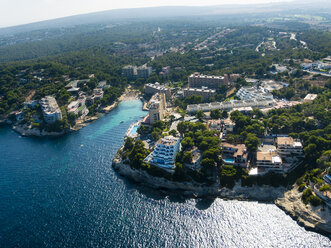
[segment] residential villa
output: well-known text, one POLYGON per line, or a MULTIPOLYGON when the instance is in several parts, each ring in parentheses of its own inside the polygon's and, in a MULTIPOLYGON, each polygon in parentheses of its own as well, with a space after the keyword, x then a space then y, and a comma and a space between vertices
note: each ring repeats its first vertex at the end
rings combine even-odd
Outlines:
POLYGON ((220 120, 209 120, 207 124, 208 128, 211 130, 221 131, 222 127, 222 121, 220 120))
POLYGON ((202 155, 200 150, 196 147, 193 147, 190 151, 192 154, 193 155, 191 163, 185 163, 184 165, 189 168, 193 170, 199 170, 201 168, 200 163, 202 159, 202 155))
POLYGON ((245 144, 236 144, 236 145, 225 142, 221 144, 222 152, 222 156, 224 164, 235 165, 245 168, 247 168, 248 164, 248 154, 247 149, 245 144))
POLYGON ((175 159, 180 147, 180 138, 178 138, 171 136, 167 136, 157 141, 155 148, 152 153, 147 156, 144 160, 146 162, 159 167, 163 169, 171 171, 175 169, 175 159))
POLYGON ((235 124, 229 117, 228 119, 226 119, 222 120, 223 127, 222 132, 223 130, 223 134, 225 134, 229 132, 233 132, 233 131, 235 124))

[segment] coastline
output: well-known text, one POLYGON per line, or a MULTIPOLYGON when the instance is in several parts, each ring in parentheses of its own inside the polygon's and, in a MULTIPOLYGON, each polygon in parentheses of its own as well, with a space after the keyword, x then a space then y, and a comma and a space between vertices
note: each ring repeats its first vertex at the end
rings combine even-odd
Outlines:
POLYGON ((282 198, 278 198, 275 202, 275 205, 281 209, 295 220, 296 220, 299 225, 304 227, 308 230, 318 232, 325 235, 331 235, 331 213, 330 208, 322 206, 315 207, 309 204, 305 205, 301 200, 302 192, 299 192, 298 185, 292 189, 286 192, 282 198))
POLYGON ((40 130, 37 128, 30 128, 26 126, 22 125, 14 125, 13 124, 12 129, 17 132, 23 136, 29 136, 44 137, 48 136, 52 137, 61 136, 72 132, 79 131, 80 129, 97 120, 105 114, 107 114, 117 107, 118 105, 121 101, 134 100, 138 100, 140 95, 139 91, 131 90, 130 88, 126 88, 124 93, 113 103, 104 107, 96 113, 96 115, 82 119, 83 120, 77 120, 75 126, 74 126, 67 130, 64 130, 60 132, 47 132, 44 130, 40 130))
POLYGON ((114 158, 112 165, 115 171, 120 175, 144 186, 154 189, 169 191, 169 193, 181 194, 186 197, 199 198, 217 197, 228 200, 259 201, 261 202, 272 203, 276 205, 299 224, 309 231, 313 231, 329 237, 330 239, 331 229, 331 219, 330 208, 321 206, 317 207, 313 207, 310 205, 306 205, 301 201, 301 193, 297 191, 297 186, 290 190, 284 187, 274 187, 265 185, 263 186, 242 187, 238 181, 232 189, 223 187, 216 183, 211 186, 202 186, 196 183, 190 182, 173 182, 164 178, 154 177, 150 175, 145 171, 131 168, 129 165, 122 162, 118 153, 114 158))
POLYGON ((118 174, 136 182, 155 189, 163 189, 175 192, 180 191, 183 195, 196 198, 213 197, 218 197, 231 200, 252 200, 266 202, 274 202, 278 198, 283 195, 287 188, 281 187, 276 188, 269 186, 262 186, 242 187, 239 181, 232 189, 223 187, 216 183, 211 186, 201 186, 201 184, 190 182, 176 182, 170 181, 164 178, 154 177, 144 171, 131 168, 129 164, 125 164, 117 157, 115 157, 112 165, 118 174))

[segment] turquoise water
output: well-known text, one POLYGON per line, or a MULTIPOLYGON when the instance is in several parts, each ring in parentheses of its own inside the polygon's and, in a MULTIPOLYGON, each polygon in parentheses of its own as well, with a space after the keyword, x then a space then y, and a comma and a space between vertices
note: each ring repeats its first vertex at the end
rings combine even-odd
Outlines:
POLYGON ((219 199, 196 200, 166 195, 159 191, 150 189, 131 182, 116 174, 111 167, 112 158, 123 142, 123 138, 130 125, 147 113, 141 111, 141 101, 121 102, 115 110, 77 132, 58 138, 28 138, 22 137, 7 127, 0 127, 0 247, 166 247, 303 247, 330 247, 330 239, 321 235, 307 231, 274 205, 254 202, 226 201, 219 199))
POLYGON ((136 134, 139 127, 140 126, 134 126, 131 131, 130 133, 132 134, 136 134))
POLYGON ((233 164, 234 163, 234 159, 224 158, 226 159, 223 159, 225 163, 232 163, 233 164))

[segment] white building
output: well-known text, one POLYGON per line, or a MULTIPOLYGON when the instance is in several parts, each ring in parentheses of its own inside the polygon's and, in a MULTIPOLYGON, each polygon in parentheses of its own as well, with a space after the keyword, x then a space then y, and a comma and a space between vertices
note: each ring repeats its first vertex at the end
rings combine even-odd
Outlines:
POLYGON ((205 101, 211 97, 212 97, 216 94, 216 90, 210 89, 207 88, 207 87, 204 87, 200 88, 187 88, 183 89, 184 95, 184 97, 187 97, 195 95, 202 96, 205 101))
POLYGON ((67 110, 68 113, 73 113, 77 115, 78 115, 78 111, 80 104, 78 101, 73 101, 68 105, 67 110))
POLYGON ((305 98, 304 97, 304 102, 311 102, 316 99, 318 95, 316 94, 307 94, 305 98))
POLYGON ((237 97, 242 100, 273 100, 273 95, 269 93, 265 90, 263 88, 249 87, 242 87, 236 94, 237 97))
POLYGON ((42 109, 44 119, 46 123, 54 123, 56 120, 61 119, 62 119, 62 113, 59 107, 55 98, 51 96, 46 96, 40 100, 41 109, 42 109))
POLYGON ((152 83, 145 84, 145 93, 148 94, 164 93, 168 99, 171 95, 171 89, 162 85, 159 85, 161 84, 157 82, 154 84, 150 84, 152 83))
POLYGON ((188 79, 189 87, 194 88, 209 87, 207 88, 214 89, 218 89, 220 85, 224 84, 228 85, 228 81, 222 76, 216 76, 202 75, 199 73, 195 73, 191 75, 190 75, 188 79))
POLYGON ((253 99, 255 100, 234 100, 223 102, 214 102, 210 103, 196 104, 188 105, 187 108, 187 112, 190 113, 194 113, 200 110, 204 112, 206 112, 210 111, 214 109, 227 110, 227 111, 244 107, 260 108, 264 108, 273 106, 274 104, 274 100, 266 100, 260 99, 262 100, 253 99))
POLYGON ((277 137, 276 141, 277 145, 277 151, 280 155, 287 156, 296 155, 294 156, 299 156, 303 155, 303 147, 301 142, 300 141, 296 141, 291 137, 277 137))
POLYGON ((281 172, 284 170, 283 165, 282 159, 281 158, 275 151, 271 150, 270 151, 262 152, 257 152, 257 157, 256 164, 259 170, 260 169, 272 171, 281 172))
POLYGON ((156 144, 154 151, 150 154, 144 159, 145 162, 150 163, 161 168, 168 170, 174 170, 175 168, 175 159, 180 147, 180 138, 178 138, 171 136, 166 136, 168 137, 161 138, 156 144))
POLYGON ((144 65, 137 68, 137 77, 140 78, 147 78, 151 75, 152 71, 152 68, 150 67, 148 67, 144 65))
POLYGON ((163 93, 156 93, 151 99, 149 102, 148 106, 149 110, 149 122, 151 125, 160 120, 163 120, 166 112, 166 101, 165 94, 163 93))

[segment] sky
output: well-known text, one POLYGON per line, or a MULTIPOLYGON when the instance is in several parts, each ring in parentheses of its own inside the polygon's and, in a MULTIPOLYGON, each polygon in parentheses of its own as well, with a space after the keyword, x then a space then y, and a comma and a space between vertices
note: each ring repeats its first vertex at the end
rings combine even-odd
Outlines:
POLYGON ((0 27, 5 27, 52 19, 62 17, 94 12, 113 9, 146 7, 163 6, 202 6, 228 4, 248 4, 292 1, 290 0, 0 0, 0 27))

